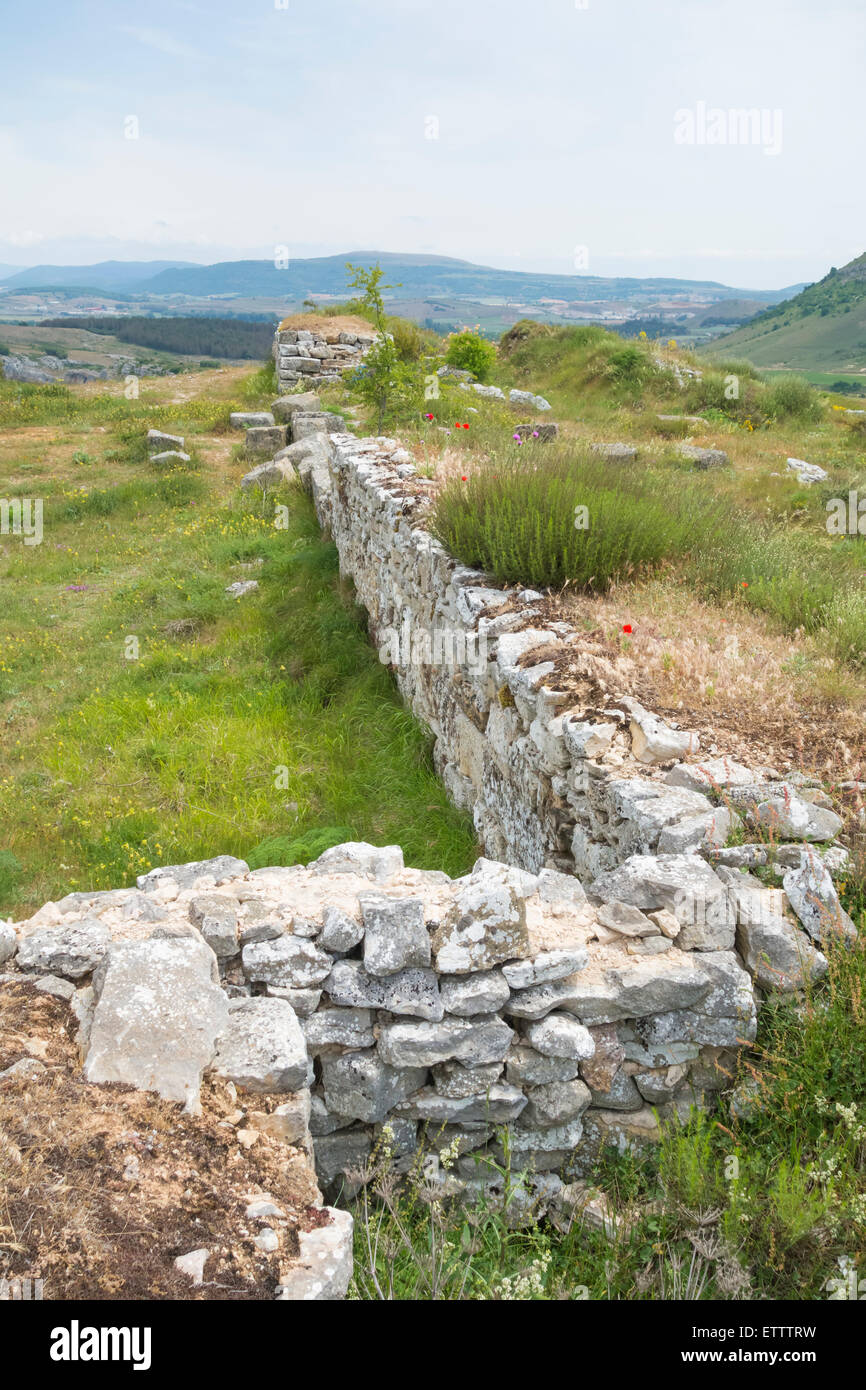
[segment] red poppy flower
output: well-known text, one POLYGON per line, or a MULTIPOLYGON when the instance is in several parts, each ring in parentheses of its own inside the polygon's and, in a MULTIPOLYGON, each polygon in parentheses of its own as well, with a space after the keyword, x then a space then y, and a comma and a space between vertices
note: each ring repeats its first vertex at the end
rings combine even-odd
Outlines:
POLYGON ((622 628, 623 633, 630 634, 632 633, 632 624, 624 624, 622 628))

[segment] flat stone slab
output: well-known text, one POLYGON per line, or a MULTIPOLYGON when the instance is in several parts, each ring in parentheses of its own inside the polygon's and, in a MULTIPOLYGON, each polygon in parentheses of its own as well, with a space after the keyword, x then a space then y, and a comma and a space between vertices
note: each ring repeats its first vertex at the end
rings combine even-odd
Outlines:
POLYGON ((231 428, 244 430, 254 427, 266 427, 275 425, 275 419, 273 414, 269 412, 231 412, 230 417, 231 428))
POLYGON ((110 946, 94 982, 96 1000, 84 1069, 88 1082, 120 1082, 155 1093, 168 1100, 185 1102, 188 1109, 196 1108, 202 1072, 214 1056, 217 1038, 228 1022, 228 1000, 215 980, 216 956, 201 939, 190 937, 152 937, 142 941, 116 942, 110 946))

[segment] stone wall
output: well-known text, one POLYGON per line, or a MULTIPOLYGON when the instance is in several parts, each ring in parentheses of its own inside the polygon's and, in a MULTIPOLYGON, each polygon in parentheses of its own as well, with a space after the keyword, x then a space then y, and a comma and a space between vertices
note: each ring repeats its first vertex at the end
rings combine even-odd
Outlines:
POLYGON ((278 383, 280 393, 290 390, 299 382, 311 385, 338 380, 342 371, 357 366, 375 339, 371 328, 370 336, 340 331, 333 342, 326 326, 321 331, 281 329, 276 334, 274 352, 278 383))
MULTIPOLYGON (((775 871, 800 904, 814 878, 834 920, 840 915, 828 873, 845 863, 846 851, 831 843, 843 824, 816 781, 770 768, 749 768, 724 756, 701 757, 699 736, 666 723, 628 696, 600 693, 597 658, 586 651, 583 634, 563 622, 545 622, 542 594, 523 589, 497 590, 482 574, 459 565, 425 529, 432 487, 417 476, 410 457, 394 440, 320 435, 296 466, 313 494, 319 518, 336 543, 342 572, 350 577, 369 616, 370 632, 413 712, 433 732, 436 766, 456 804, 471 809, 484 853, 534 873, 546 866, 590 880, 634 856, 694 853, 727 868, 753 868, 767 862, 766 830, 779 842, 775 871), (734 828, 750 843, 724 848, 734 828)), ((803 907, 806 928, 816 915, 803 907)))
MULTIPOLYGON (((513 1162, 536 1173, 535 1195, 551 1201, 591 1170, 601 1144, 653 1140, 660 1117, 683 1112, 732 1077, 737 1048, 755 1037, 757 997, 750 971, 769 931, 761 888, 731 887, 695 854, 633 859, 584 889, 576 878, 545 867, 536 874, 482 858, 464 878, 405 868, 400 848, 347 844, 328 850, 310 866, 255 870, 231 857, 152 870, 128 889, 72 893, 0 935, 0 957, 13 978, 28 977, 71 1000, 87 1080, 127 1083, 196 1108, 202 1075, 212 1073, 236 1090, 238 1110, 231 1118, 241 1138, 258 1130, 314 1149, 319 1182, 327 1194, 354 1189, 376 1149, 407 1166, 425 1145, 428 1178, 455 1192, 483 1181, 479 1157, 502 1158, 502 1127, 509 1129, 513 1162), (687 900, 702 906, 697 918, 683 908, 687 900)), ((825 967, 824 957, 789 923, 790 963, 816 977, 825 967)))

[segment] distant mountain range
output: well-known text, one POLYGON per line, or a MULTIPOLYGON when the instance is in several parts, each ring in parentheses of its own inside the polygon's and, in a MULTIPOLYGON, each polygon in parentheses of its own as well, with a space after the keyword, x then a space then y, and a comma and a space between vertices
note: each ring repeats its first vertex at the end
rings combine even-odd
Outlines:
POLYGON ((560 275, 500 270, 449 257, 356 251, 340 255, 291 261, 287 268, 279 268, 271 261, 234 261, 205 266, 176 261, 128 262, 110 261, 90 266, 38 266, 0 276, 0 289, 20 291, 30 288, 84 287, 154 297, 181 295, 197 298, 221 295, 290 300, 309 297, 346 295, 346 261, 367 267, 379 262, 403 299, 455 298, 468 300, 503 299, 532 303, 547 299, 573 303, 585 301, 626 301, 638 305, 672 297, 707 297, 712 300, 742 299, 769 305, 790 297, 803 287, 797 285, 776 291, 746 290, 715 282, 669 278, 602 277, 585 275, 560 275))
POLYGON ((9 266, 0 266, 0 286, 16 289, 52 287, 64 288, 83 287, 93 290, 116 291, 130 291, 161 273, 195 266, 191 262, 167 260, 163 261, 108 261, 86 266, 62 266, 38 265, 24 270, 9 266))
POLYGON ((834 268, 822 279, 787 301, 764 311, 734 332, 714 340, 711 352, 745 356, 758 366, 832 372, 851 370, 858 372, 866 366, 866 253, 839 269, 834 268))

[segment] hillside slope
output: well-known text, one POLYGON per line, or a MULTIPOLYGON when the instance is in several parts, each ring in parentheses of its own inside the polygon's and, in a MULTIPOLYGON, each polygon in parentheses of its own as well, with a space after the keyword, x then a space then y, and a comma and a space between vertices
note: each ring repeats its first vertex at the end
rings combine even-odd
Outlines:
POLYGON ((759 366, 819 371, 866 370, 866 257, 865 253, 840 269, 834 268, 820 281, 804 290, 792 299, 768 309, 738 330, 714 341, 711 352, 743 355, 759 366))

